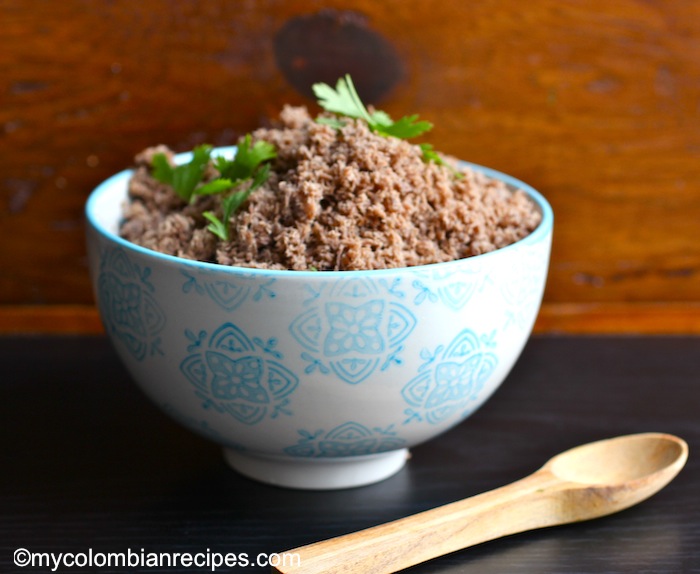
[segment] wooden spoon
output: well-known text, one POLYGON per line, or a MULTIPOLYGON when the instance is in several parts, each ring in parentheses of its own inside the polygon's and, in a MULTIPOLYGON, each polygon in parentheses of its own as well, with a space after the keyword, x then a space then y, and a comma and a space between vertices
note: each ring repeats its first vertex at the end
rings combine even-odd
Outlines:
POLYGON ((639 503, 662 489, 679 473, 687 460, 688 446, 682 439, 668 434, 645 433, 624 436, 583 445, 557 455, 532 475, 506 486, 466 499, 357 532, 301 547, 287 552, 298 557, 293 564, 277 566, 273 571, 282 574, 344 573, 349 574, 389 574, 445 554, 500 537, 529 530, 591 519, 614 513, 639 503))

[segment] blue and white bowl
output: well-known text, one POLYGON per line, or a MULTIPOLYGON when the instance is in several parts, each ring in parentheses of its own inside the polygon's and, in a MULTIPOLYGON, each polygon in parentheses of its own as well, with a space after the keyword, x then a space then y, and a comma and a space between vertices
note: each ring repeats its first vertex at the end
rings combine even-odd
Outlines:
MULTIPOLYGON (((532 234, 512 245, 496 251, 453 262, 390 270, 331 272, 263 270, 222 266, 177 258, 142 248, 117 236, 131 171, 124 171, 103 182, 90 196, 86 207, 91 278, 104 326, 125 366, 143 391, 173 419, 223 446, 226 460, 238 471, 260 481, 294 488, 335 489, 372 483, 392 475, 406 463, 407 449, 438 435, 464 420, 489 398, 511 370, 529 336, 540 305, 548 268, 553 219, 549 204, 537 191, 509 176, 478 166, 471 166, 514 187, 525 190, 542 214, 542 222, 532 234)), ((224 147, 217 153, 232 153, 224 147)))

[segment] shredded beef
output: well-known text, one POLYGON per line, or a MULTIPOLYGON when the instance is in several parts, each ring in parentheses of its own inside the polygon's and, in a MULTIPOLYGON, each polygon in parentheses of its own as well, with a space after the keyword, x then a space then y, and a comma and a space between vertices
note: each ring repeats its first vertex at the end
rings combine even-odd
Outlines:
MULTIPOLYGON (((133 243, 179 257, 234 266, 299 270, 360 270, 405 267, 460 259, 504 247, 528 235, 540 223, 541 215, 523 191, 511 191, 502 183, 469 168, 459 167, 464 177, 456 178, 451 168, 423 160, 421 148, 407 141, 375 135, 362 121, 349 121, 340 129, 315 122, 305 108, 284 107, 277 127, 256 129, 252 139, 271 142, 277 151, 267 183, 255 191, 231 221, 231 241, 222 241, 206 229, 208 222, 201 214, 209 209, 221 215, 217 196, 198 197, 193 204, 184 203, 170 188, 151 177, 151 159, 158 151, 172 157, 172 151, 163 146, 149 148, 137 156, 120 234, 133 243)), ((217 175, 212 167, 209 177, 217 175)))

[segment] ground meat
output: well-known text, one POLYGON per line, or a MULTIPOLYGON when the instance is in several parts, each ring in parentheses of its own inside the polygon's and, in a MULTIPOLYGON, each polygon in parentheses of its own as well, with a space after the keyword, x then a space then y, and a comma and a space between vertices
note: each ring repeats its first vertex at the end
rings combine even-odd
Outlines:
POLYGON ((193 204, 186 204, 167 187, 150 177, 151 159, 155 153, 163 152, 170 156, 173 152, 162 146, 147 149, 136 157, 136 171, 129 184, 129 197, 120 231, 125 239, 156 251, 190 259, 244 267, 301 270, 359 270, 403 267, 455 260, 501 248, 528 235, 540 222, 541 215, 523 191, 510 191, 501 183, 465 167, 462 178, 456 178, 450 168, 423 161, 421 148, 407 141, 375 135, 363 122, 350 121, 340 130, 315 122, 304 108, 284 107, 278 126, 253 131, 253 141, 266 140, 278 150, 267 183, 253 193, 231 222, 231 241, 223 241, 205 229, 208 222, 201 214, 208 209, 220 214, 217 196, 199 197, 193 204))

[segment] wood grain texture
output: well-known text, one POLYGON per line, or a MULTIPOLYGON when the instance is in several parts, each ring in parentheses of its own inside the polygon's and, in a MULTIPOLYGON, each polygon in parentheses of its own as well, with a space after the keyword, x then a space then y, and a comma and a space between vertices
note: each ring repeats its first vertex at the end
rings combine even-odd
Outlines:
POLYGON ((92 301, 84 252, 82 208, 89 191, 104 178, 129 165, 134 154, 147 145, 163 142, 181 151, 201 142, 227 144, 246 131, 274 117, 284 103, 312 104, 290 81, 312 75, 341 75, 352 62, 358 69, 360 89, 375 94, 381 106, 396 115, 417 111, 437 125, 429 138, 448 153, 510 173, 541 189, 555 210, 555 235, 546 302, 555 304, 698 303, 700 293, 700 3, 653 0, 569 2, 534 0, 525 7, 516 0, 430 3, 417 0, 359 1, 263 0, 251 3, 210 0, 206 2, 124 0, 114 3, 86 1, 28 2, 5 0, 0 3, 3 28, 0 49, 0 305, 40 304, 89 305, 92 301), (285 72, 274 44, 282 30, 301 19, 316 18, 348 32, 340 48, 290 57, 285 72), (385 56, 375 61, 362 38, 374 38, 385 56), (394 71, 390 82, 381 84, 381 65, 394 71))
MULTIPOLYGON (((383 523, 499 487, 536 470, 549 457, 575 445, 623 434, 649 431, 670 432, 686 439, 691 453, 686 467, 666 489, 639 506, 599 520, 518 535, 448 555, 410 570, 411 574, 539 574, 546 573, 609 574, 692 574, 700 562, 700 510, 696 490, 700 477, 700 420, 697 415, 697 374, 700 369, 700 338, 582 337, 534 337, 507 381, 479 411, 450 432, 414 449, 406 468, 385 481, 361 488, 327 492, 293 491, 255 483, 226 468, 219 447, 183 428, 156 409, 132 383, 105 337, 0 337, 0 362, 5 366, 0 381, 0 445, 8 470, 0 474, 0 572, 49 571, 36 568, 18 569, 11 564, 11 551, 23 547, 34 552, 121 552, 125 551, 246 553, 252 560, 260 553, 278 552, 383 523)), ((129 572, 146 574, 159 570, 184 574, 197 569, 175 568, 128 568, 129 572)), ((226 570, 269 574, 270 568, 253 566, 226 570)))

